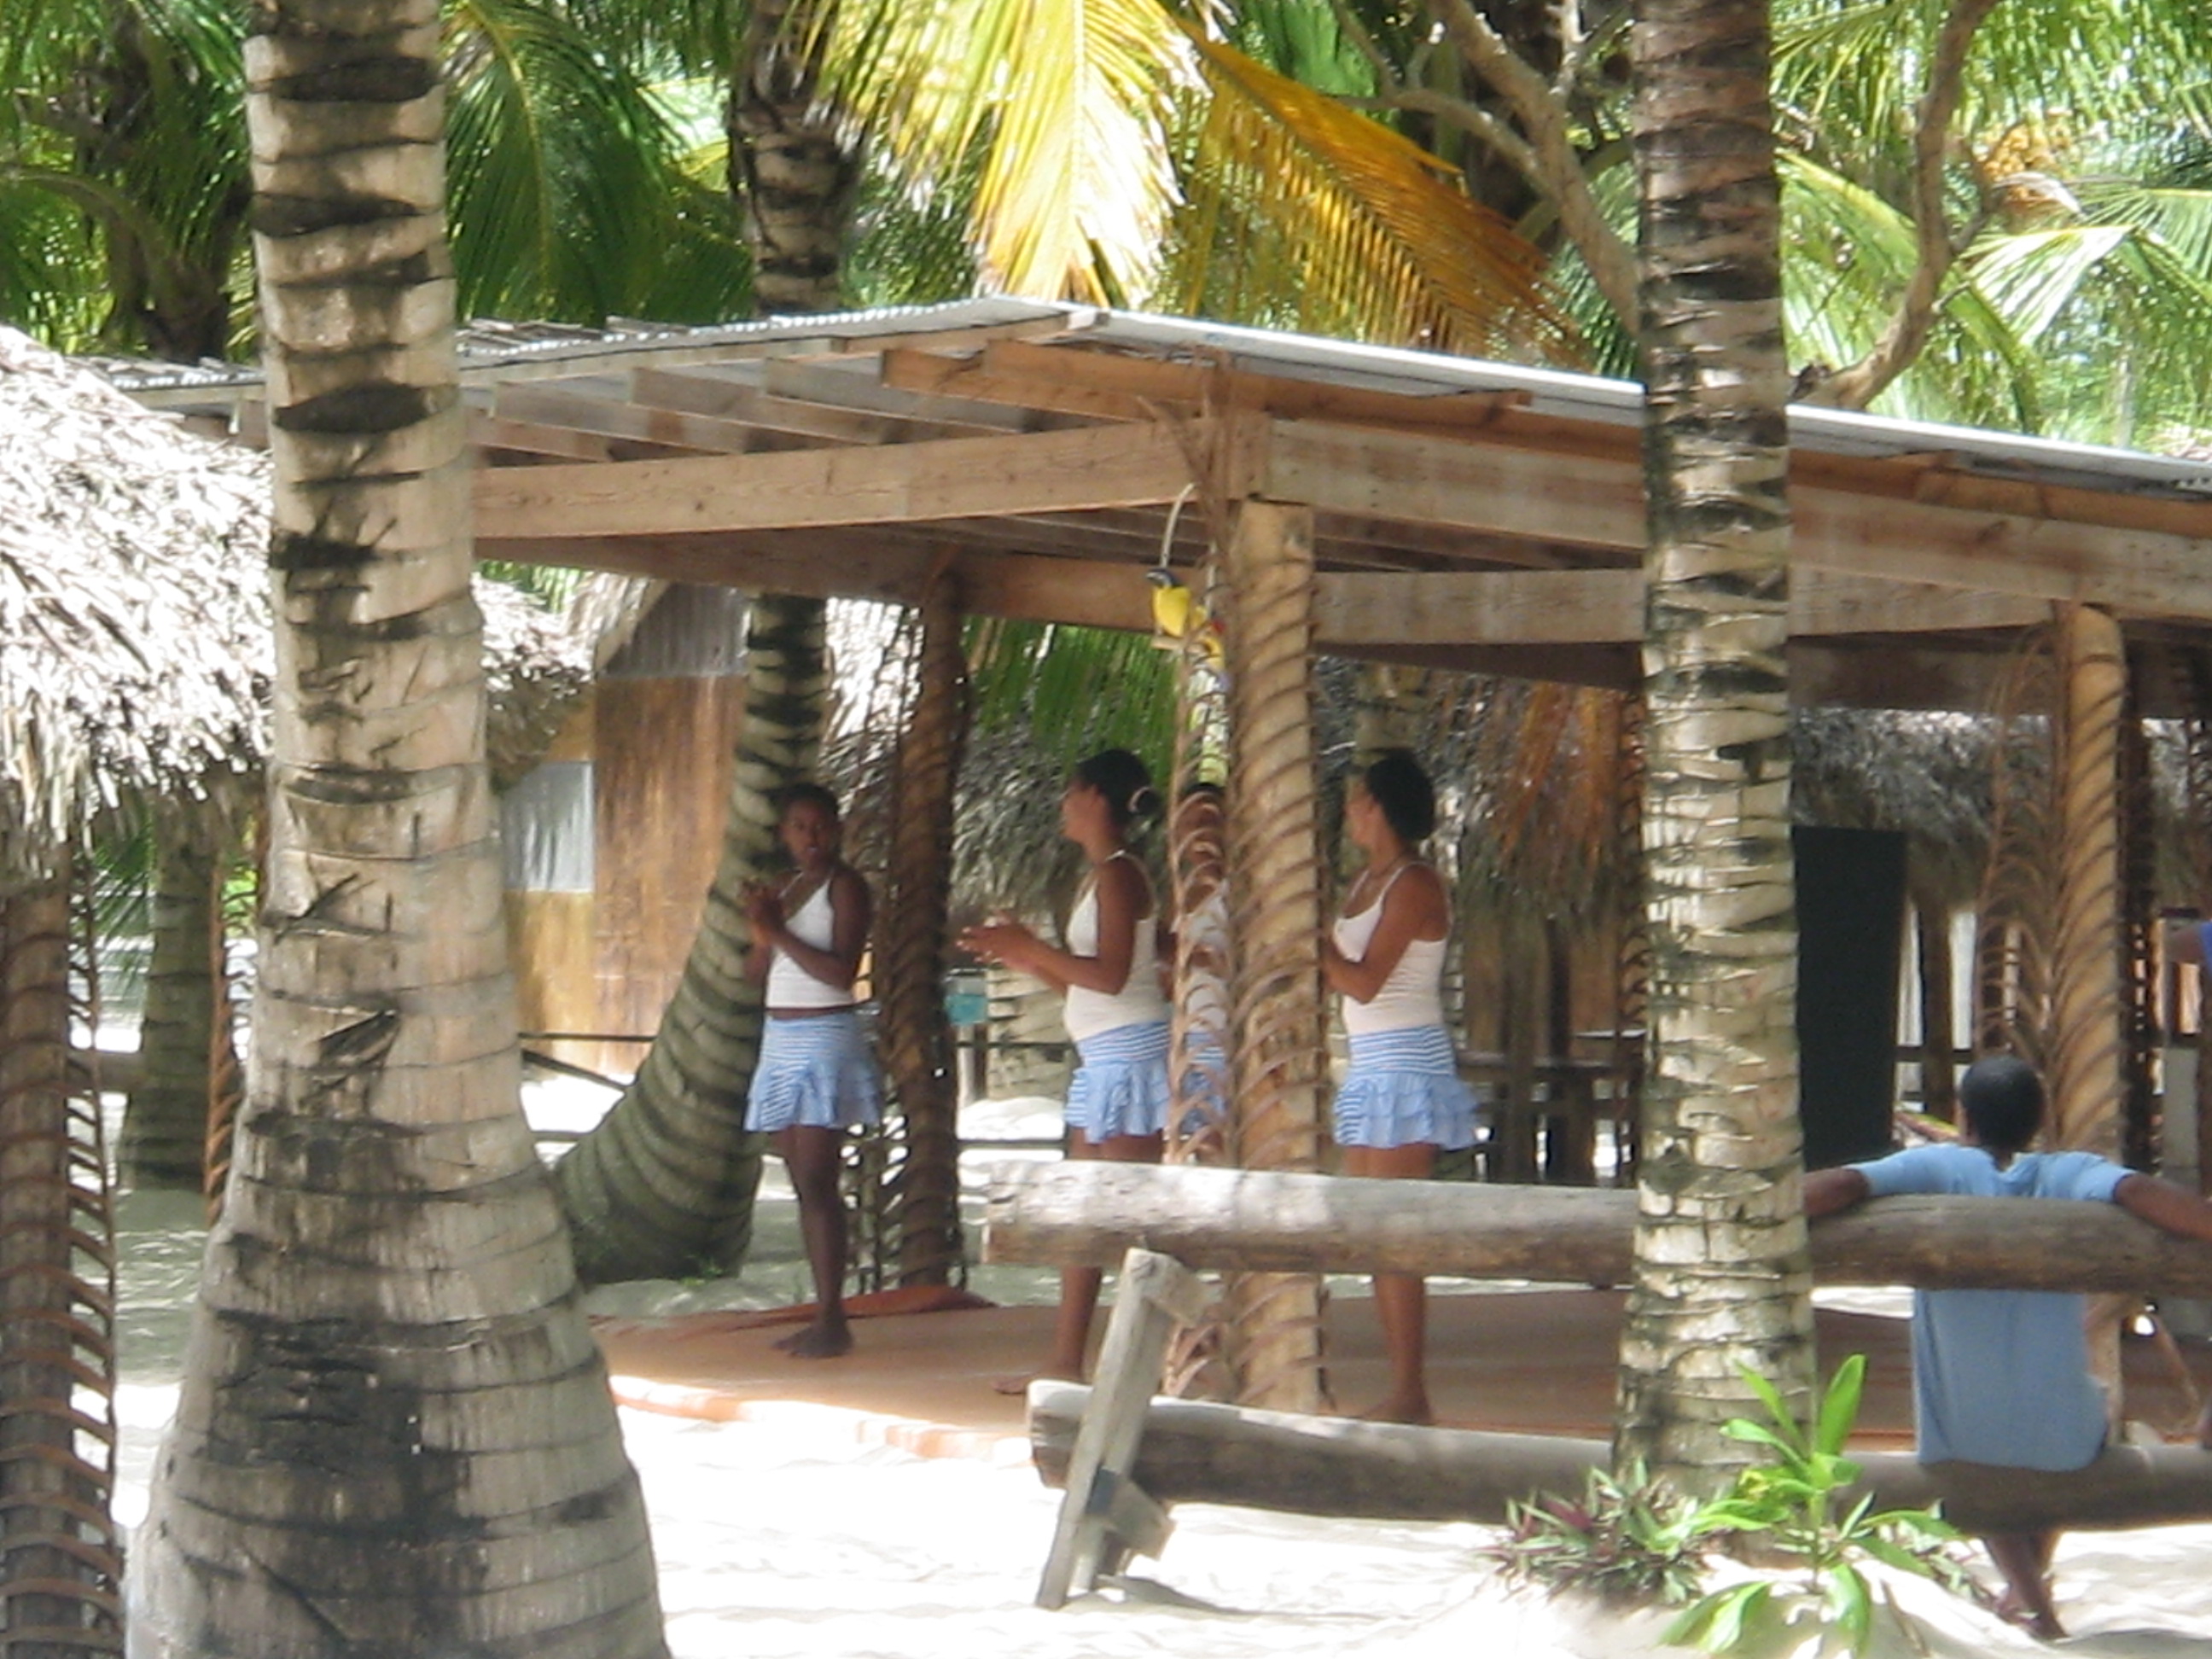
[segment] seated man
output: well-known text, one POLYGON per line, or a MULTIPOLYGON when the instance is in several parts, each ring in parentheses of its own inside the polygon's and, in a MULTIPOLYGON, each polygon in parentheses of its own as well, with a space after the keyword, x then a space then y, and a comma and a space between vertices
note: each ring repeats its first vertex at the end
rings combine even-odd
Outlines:
MULTIPOLYGON (((1917 1456, 1925 1464, 1953 1460, 2050 1471, 2078 1469, 2094 1461, 2104 1446, 2106 1402, 2091 1374, 2082 1295, 2022 1291, 1942 1290, 1916 1291, 1913 1340, 1917 1456)), ((1959 1145, 1920 1147, 1863 1164, 1814 1172, 1806 1178, 1806 1214, 1816 1218, 1871 1198, 1908 1193, 2113 1201, 2145 1221, 2175 1235, 2212 1241, 2212 1206, 2181 1188, 2087 1152, 2027 1152, 2041 1121, 2045 1098, 2033 1068, 2017 1058, 2001 1055, 1977 1062, 1962 1078, 1958 1093, 1965 1123, 1959 1145)), ((2047 1571, 2057 1534, 2047 1532, 1990 1535, 1985 1541, 2008 1587, 2000 1609, 2046 1640, 2064 1635, 2051 1602, 2047 1571)))

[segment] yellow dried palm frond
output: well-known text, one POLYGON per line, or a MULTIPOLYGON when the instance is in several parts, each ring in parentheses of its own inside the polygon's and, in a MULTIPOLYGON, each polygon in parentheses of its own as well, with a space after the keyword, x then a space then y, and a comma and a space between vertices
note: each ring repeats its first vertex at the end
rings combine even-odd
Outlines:
POLYGON ((1177 193, 1166 132, 1177 88, 1190 84, 1192 53, 1183 34, 1155 0, 844 0, 834 10, 824 44, 824 89, 882 143, 900 176, 919 191, 974 169, 972 222, 981 275, 989 289, 1039 297, 1123 304, 1147 290, 1177 193))
POLYGON ((1170 309, 1240 314, 1322 332, 1467 353, 1538 343, 1556 353, 1566 345, 1567 329, 1539 293, 1544 257, 1498 215, 1468 198, 1449 166, 1387 126, 1186 27, 1207 93, 1177 250, 1160 301, 1170 309))

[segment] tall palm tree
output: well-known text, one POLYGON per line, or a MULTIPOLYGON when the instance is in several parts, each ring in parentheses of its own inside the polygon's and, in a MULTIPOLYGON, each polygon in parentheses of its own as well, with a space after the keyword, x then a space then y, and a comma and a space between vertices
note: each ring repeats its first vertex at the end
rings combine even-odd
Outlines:
POLYGON ((1793 1018, 1796 941, 1789 821, 1787 447, 1784 406, 1790 384, 1781 335, 1778 197, 1767 88, 1769 43, 1766 0, 1638 0, 1632 33, 1636 67, 1649 538, 1644 684, 1647 708, 1644 835, 1650 962, 1650 1059, 1644 1104, 1635 1274, 1623 1339, 1617 1455, 1686 1486, 1711 1486, 1749 1455, 1723 1425, 1756 1410, 1742 1369, 1771 1379, 1801 1416, 1811 1395, 1813 1348, 1793 1018))
MULTIPOLYGON (((763 1010, 760 990, 740 970, 751 939, 742 892, 775 866, 777 792, 818 768, 827 685, 826 603, 819 599, 764 594, 756 599, 747 641, 745 703, 717 867, 678 989, 634 1080, 607 1115, 558 1165, 559 1190, 577 1233, 580 1268, 589 1281, 688 1273, 703 1266, 733 1273, 745 1256, 762 1159, 761 1137, 744 1132, 744 1102, 758 1052, 763 1010)), ((740 204, 759 309, 769 315, 836 308, 857 169, 832 114, 817 96, 811 31, 793 21, 788 0, 757 0, 732 40, 719 13, 689 20, 704 36, 681 42, 723 66, 729 77, 730 185, 740 204)))
POLYGON ((763 596, 755 599, 748 627, 744 712, 717 868, 675 994, 634 1080, 605 1116, 556 1167, 559 1194, 574 1230, 579 1271, 587 1282, 685 1275, 705 1268, 733 1271, 746 1254, 762 1154, 759 1136, 744 1131, 744 1103, 761 1038, 762 990, 742 973, 751 940, 741 895, 771 866, 777 847, 775 793, 787 782, 813 775, 819 753, 827 667, 824 605, 817 599, 763 596))
POLYGON ((141 1651, 658 1656, 665 1651, 641 1492, 622 1449, 600 1358, 581 1316, 558 1210, 519 1108, 519 1063, 484 738, 481 618, 469 588, 468 460, 453 351, 453 283, 443 239, 442 94, 434 0, 401 0, 368 14, 348 0, 302 0, 256 13, 250 46, 258 264, 277 485, 271 564, 279 622, 270 852, 252 1082, 222 1218, 210 1237, 179 1403, 138 1547, 141 1651))

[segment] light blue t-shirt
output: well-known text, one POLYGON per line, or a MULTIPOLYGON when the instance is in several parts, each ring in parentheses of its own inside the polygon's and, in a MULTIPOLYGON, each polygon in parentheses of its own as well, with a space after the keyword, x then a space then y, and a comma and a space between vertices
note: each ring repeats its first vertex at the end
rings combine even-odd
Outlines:
MULTIPOLYGON (((2090 1373, 2084 1318, 2087 1299, 2077 1293, 1944 1289, 1916 1292, 1913 1341, 1917 1455, 1923 1463, 1954 1460, 2051 1471, 2082 1468, 2097 1457, 2106 1435, 2106 1403, 2090 1373)), ((2112 1201, 2127 1169, 2089 1152, 2019 1154, 2002 1170, 1978 1146, 1942 1146, 1917 1148, 1858 1166, 1875 1197, 1912 1194, 2112 1201)))

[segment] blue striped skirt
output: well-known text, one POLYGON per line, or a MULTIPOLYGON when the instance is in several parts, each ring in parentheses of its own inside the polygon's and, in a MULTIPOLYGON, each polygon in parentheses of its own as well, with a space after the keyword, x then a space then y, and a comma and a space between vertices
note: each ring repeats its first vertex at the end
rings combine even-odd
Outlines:
POLYGON ((1334 1106, 1334 1137, 1339 1146, 1386 1148, 1427 1142, 1444 1150, 1466 1147, 1474 1143, 1476 1101, 1458 1073, 1452 1042, 1443 1026, 1428 1025, 1348 1036, 1350 1063, 1337 1091, 1334 1106))
POLYGON ((1194 1136, 1211 1125, 1225 1125, 1229 1110, 1228 1095, 1231 1086, 1229 1058, 1216 1031, 1200 1028, 1188 1032, 1184 1049, 1186 1066, 1179 1079, 1178 1097, 1183 1107, 1177 1133, 1185 1137, 1194 1136))
POLYGON ((795 1126, 841 1129, 876 1124, 880 1119, 880 1083, 866 1030, 857 1012, 847 1010, 801 1018, 765 1018, 759 1056, 749 1094, 745 1128, 771 1133, 795 1126))
POLYGON ((1173 1096, 1169 1074, 1170 1027, 1165 1020, 1113 1028, 1077 1042, 1080 1064, 1071 1079, 1066 1100, 1065 1121, 1094 1143, 1115 1136, 1149 1135, 1163 1133, 1173 1096))

